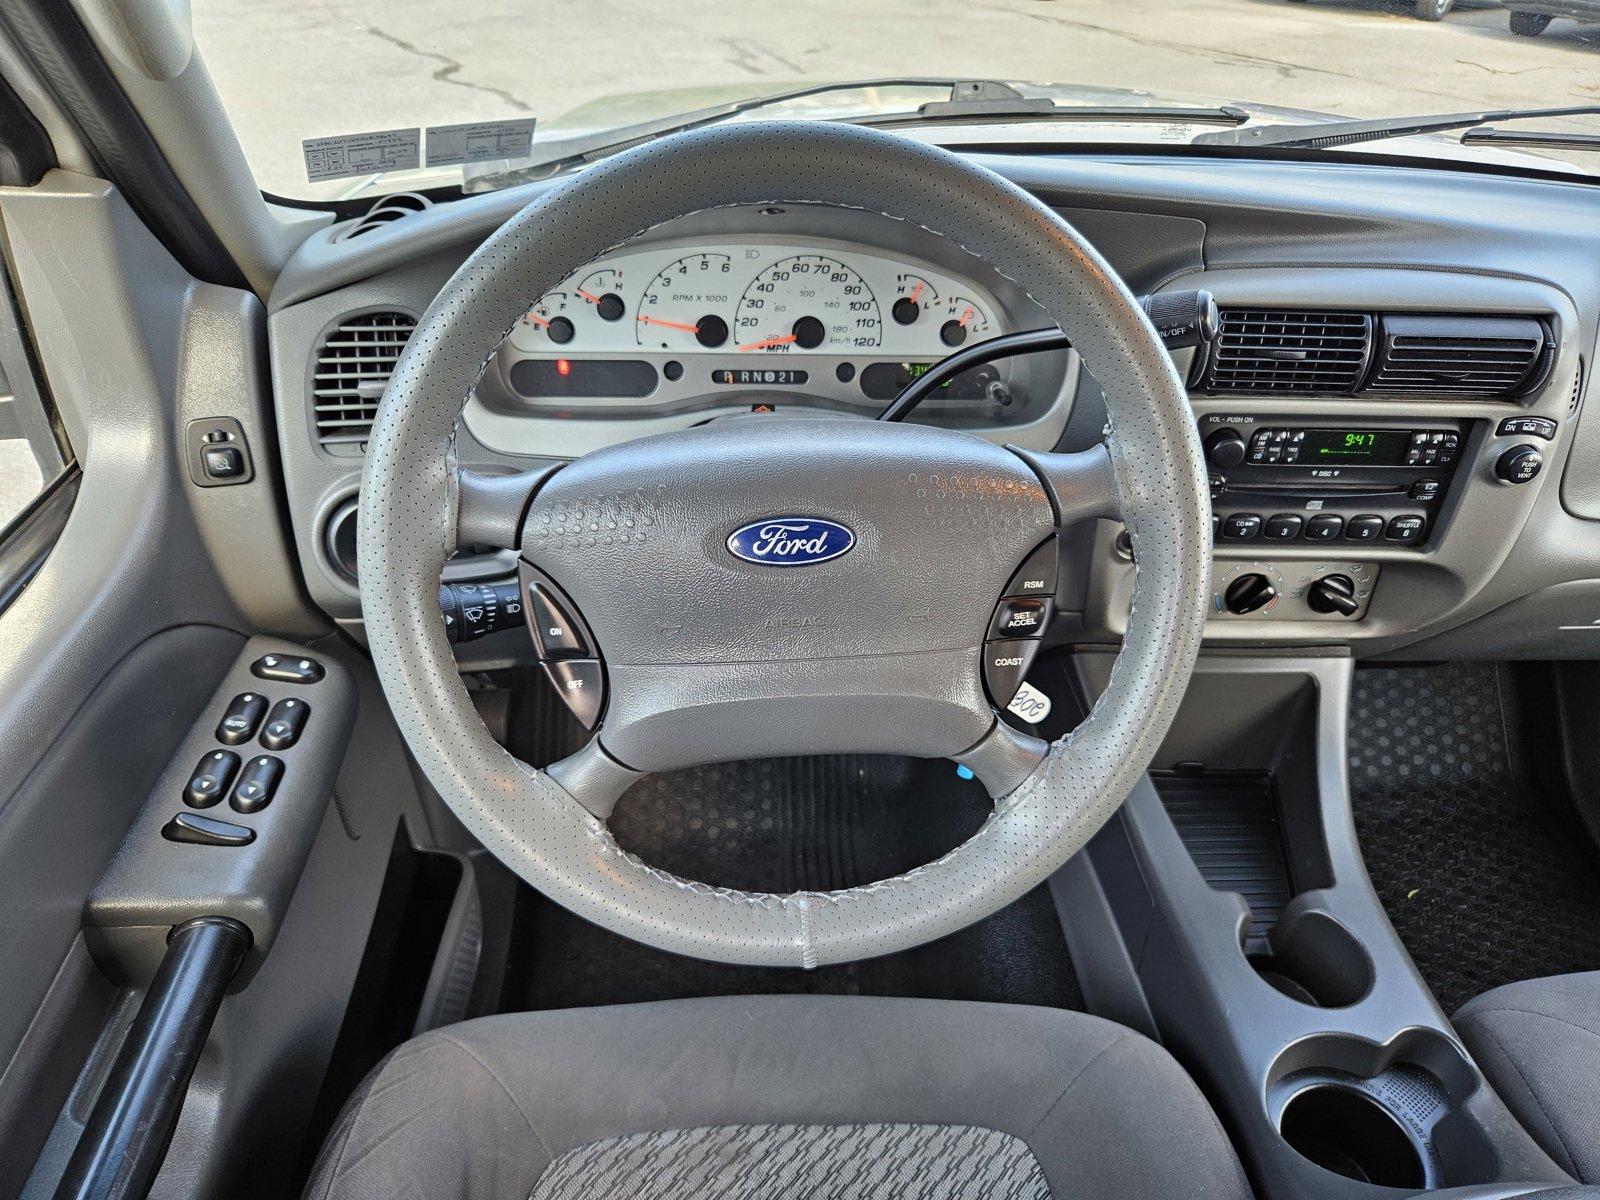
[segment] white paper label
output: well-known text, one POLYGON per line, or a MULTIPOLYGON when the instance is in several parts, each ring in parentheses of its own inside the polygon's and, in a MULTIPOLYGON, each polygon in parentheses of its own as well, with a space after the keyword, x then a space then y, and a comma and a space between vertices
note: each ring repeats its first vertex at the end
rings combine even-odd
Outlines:
POLYGON ((308 139, 302 142, 308 180, 314 182, 418 168, 420 164, 420 129, 413 128, 308 139))
POLYGON ((1052 707, 1052 703, 1048 695, 1025 681, 1007 707, 1007 711, 1029 724, 1038 724, 1048 717, 1052 707))
POLYGON ((426 133, 427 162, 430 167, 490 161, 524 159, 530 157, 536 118, 521 118, 499 121, 471 123, 427 128, 426 133))

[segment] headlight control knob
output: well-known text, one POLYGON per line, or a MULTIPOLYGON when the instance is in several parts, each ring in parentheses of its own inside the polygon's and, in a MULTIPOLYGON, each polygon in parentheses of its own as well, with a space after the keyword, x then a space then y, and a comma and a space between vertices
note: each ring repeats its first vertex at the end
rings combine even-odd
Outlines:
POLYGON ((1354 582, 1346 575, 1334 574, 1322 577, 1312 584, 1307 597, 1308 606, 1317 613, 1328 614, 1335 613, 1347 617, 1355 615, 1360 610, 1360 604, 1355 595, 1356 588, 1354 582))
POLYGON ((1260 574, 1250 573, 1239 577, 1229 584, 1224 594, 1224 604, 1228 611, 1237 615, 1243 615, 1258 611, 1271 604, 1277 597, 1277 590, 1266 577, 1260 574))

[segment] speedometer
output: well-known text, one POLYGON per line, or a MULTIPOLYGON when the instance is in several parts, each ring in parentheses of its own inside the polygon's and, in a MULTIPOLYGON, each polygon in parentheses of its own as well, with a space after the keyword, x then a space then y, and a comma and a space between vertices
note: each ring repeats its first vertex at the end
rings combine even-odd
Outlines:
POLYGON ((736 311, 734 337, 740 351, 774 353, 823 349, 836 352, 882 345, 882 317, 871 289, 856 271, 831 257, 808 254, 783 259, 766 268, 747 286, 736 311))

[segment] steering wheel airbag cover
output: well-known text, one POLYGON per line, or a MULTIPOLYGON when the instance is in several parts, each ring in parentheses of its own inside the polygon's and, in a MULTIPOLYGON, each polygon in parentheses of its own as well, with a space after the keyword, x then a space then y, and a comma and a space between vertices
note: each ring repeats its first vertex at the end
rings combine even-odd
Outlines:
POLYGON ((744 123, 677 135, 597 164, 520 212, 468 259, 425 314, 395 370, 374 427, 362 486, 359 555, 365 619, 378 673, 400 728, 430 782, 484 846, 539 890, 588 919, 651 945, 701 958, 761 965, 809 966, 878 955, 933 940, 991 913, 1047 878, 1108 819, 1151 760, 1176 711, 1201 641, 1210 534, 1205 468, 1180 380, 1149 324, 1105 262, 1055 213, 992 173, 936 148, 845 124, 744 123), (1126 644, 1106 690, 1080 728, 1061 741, 973 838, 936 862, 899 877, 839 892, 784 895, 739 892, 679 879, 622 852, 605 828, 547 776, 517 760, 491 739, 458 674, 437 608, 438 571, 456 543, 453 436, 458 412, 496 347, 536 297, 606 250, 673 218, 719 206, 813 203, 877 211, 951 239, 1023 287, 1066 331, 1104 390, 1111 426, 1109 441, 1138 562, 1126 644))

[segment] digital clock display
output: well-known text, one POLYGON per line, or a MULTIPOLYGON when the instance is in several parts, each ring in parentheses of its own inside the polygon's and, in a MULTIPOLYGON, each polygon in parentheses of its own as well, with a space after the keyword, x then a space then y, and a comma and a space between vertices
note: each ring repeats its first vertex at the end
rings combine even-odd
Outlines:
POLYGON ((1298 459, 1300 465, 1345 464, 1375 466, 1402 466, 1411 439, 1409 431, 1400 430, 1346 429, 1315 429, 1306 431, 1298 459))

